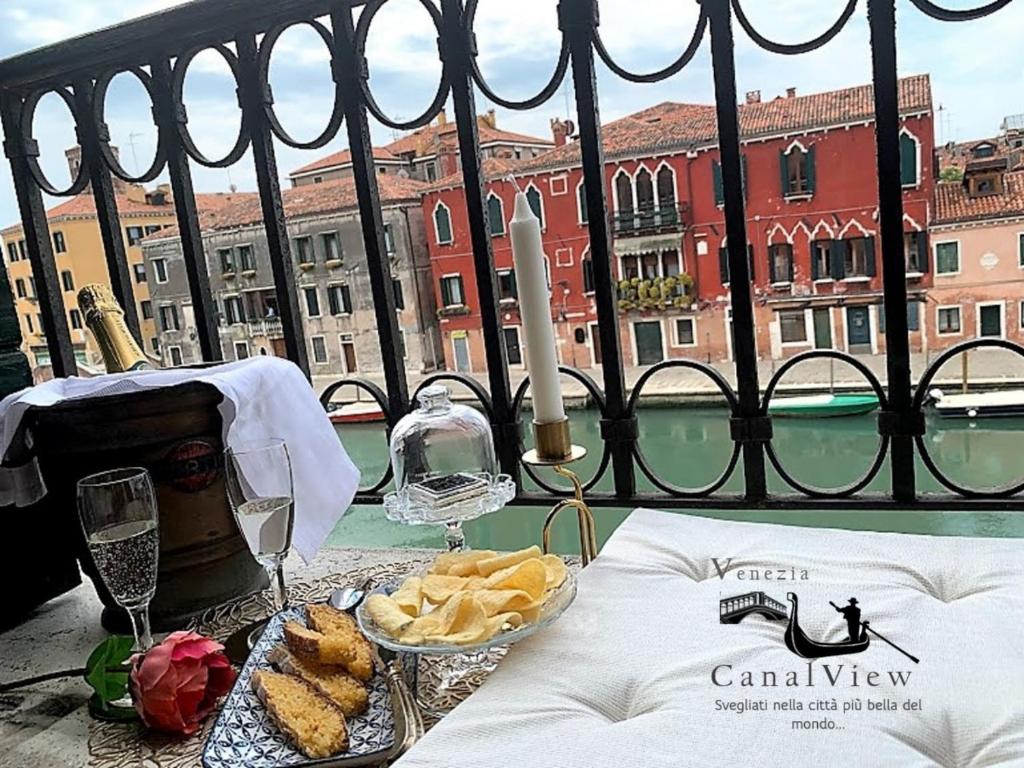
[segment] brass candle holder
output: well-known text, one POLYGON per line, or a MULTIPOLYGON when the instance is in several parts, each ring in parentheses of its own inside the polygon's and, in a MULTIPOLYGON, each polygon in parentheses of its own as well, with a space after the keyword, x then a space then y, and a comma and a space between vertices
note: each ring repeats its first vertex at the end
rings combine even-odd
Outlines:
POLYGON ((544 423, 533 422, 536 447, 524 453, 522 460, 527 465, 550 467, 559 475, 571 481, 575 496, 557 503, 546 516, 542 534, 542 548, 545 553, 549 553, 550 545, 551 527, 556 517, 563 509, 572 508, 577 511, 582 565, 587 566, 597 555, 596 527, 592 512, 584 501, 582 485, 576 473, 564 466, 587 456, 586 448, 571 442, 568 416, 559 421, 544 423))

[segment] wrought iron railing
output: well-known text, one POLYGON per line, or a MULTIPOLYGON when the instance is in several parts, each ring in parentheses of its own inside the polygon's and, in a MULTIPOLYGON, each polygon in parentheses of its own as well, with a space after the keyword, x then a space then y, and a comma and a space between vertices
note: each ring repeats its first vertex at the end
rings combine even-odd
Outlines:
MULTIPOLYGON (((784 56, 809 52, 833 40, 857 10, 858 0, 849 0, 835 23, 816 39, 797 44, 780 44, 762 36, 746 17, 740 0, 702 0, 694 33, 676 60, 656 72, 634 73, 613 60, 600 35, 597 0, 560 0, 557 13, 562 45, 551 78, 536 95, 518 102, 495 93, 478 68, 474 28, 477 0, 419 0, 437 31, 442 70, 436 93, 423 113, 405 121, 384 114, 369 87, 366 40, 374 18, 386 1, 296 0, 254 4, 246 0, 200 0, 181 7, 0 62, 0 112, 54 374, 71 376, 76 368, 42 195, 73 196, 91 183, 112 287, 134 332, 139 328, 111 176, 144 183, 169 170, 200 345, 205 361, 220 360, 216 312, 208 282, 190 166, 226 167, 252 151, 287 355, 304 370, 309 370, 274 152, 274 138, 295 148, 321 149, 346 127, 383 359, 385 388, 363 380, 350 381, 377 400, 392 426, 410 403, 368 128, 369 115, 396 131, 428 125, 450 96, 454 106, 486 354, 487 385, 454 373, 437 373, 426 381, 456 380, 473 392, 493 425, 501 468, 522 482, 524 469, 543 492, 520 492, 519 503, 547 503, 564 492, 521 464, 522 410, 527 381, 514 392, 510 384, 486 210, 474 92, 477 87, 492 102, 510 110, 529 110, 550 100, 570 72, 575 92, 593 274, 602 361, 600 384, 579 370, 562 369, 586 389, 599 413, 603 450, 596 472, 586 483, 592 505, 820 509, 878 508, 1019 509, 1024 481, 996 490, 967 488, 947 477, 929 456, 925 441, 924 393, 941 365, 966 347, 1000 347, 1024 356, 1022 347, 1002 340, 980 339, 950 349, 932 362, 915 389, 910 373, 899 153, 895 0, 867 0, 873 75, 887 360, 887 388, 864 364, 840 352, 819 349, 791 359, 774 373, 763 394, 759 384, 745 222, 735 70, 734 21, 759 47, 784 56), (674 360, 651 367, 627 392, 619 329, 595 70, 597 58, 625 81, 651 83, 667 79, 690 63, 707 35, 710 39, 731 284, 736 391, 716 369, 692 360, 674 360), (822 489, 803 484, 790 474, 775 451, 767 405, 783 374, 802 361, 816 357, 836 357, 858 368, 880 399, 878 452, 865 476, 846 487, 822 489), (650 379, 667 368, 688 368, 709 377, 729 409, 733 450, 719 478, 702 487, 682 487, 661 478, 646 459, 637 428, 637 406, 650 379), (295 23, 310 26, 329 48, 335 89, 332 112, 322 133, 311 141, 293 139, 278 121, 268 81, 269 58, 281 33, 295 23), (237 83, 243 125, 232 149, 222 158, 204 157, 191 138, 182 92, 188 66, 202 49, 213 49, 226 61, 237 83), (103 105, 110 80, 120 71, 134 74, 150 95, 160 144, 152 166, 140 175, 126 172, 111 149, 103 105), (51 90, 66 102, 74 118, 85 161, 68 188, 56 189, 41 171, 31 125, 40 98, 51 90), (921 495, 915 475, 915 454, 950 494, 921 495), (885 495, 860 493, 889 460, 892 486, 885 495), (770 463, 794 492, 776 496, 768 493, 766 464, 770 463), (742 462, 743 493, 718 493, 742 462), (597 492, 596 482, 610 472, 612 492, 597 492), (658 492, 639 493, 638 476, 644 476, 658 492)), ((992 14, 1010 1, 997 0, 972 10, 947 10, 927 0, 910 0, 921 12, 943 21, 964 21, 992 14)), ((390 478, 390 469, 360 492, 359 501, 376 502, 390 478)), ((323 394, 328 402, 338 384, 323 394)))
POLYGON ((641 207, 636 210, 625 210, 616 212, 614 216, 614 233, 621 236, 637 235, 660 232, 682 230, 685 225, 684 216, 688 210, 683 206, 671 205, 673 206, 661 206, 641 207))

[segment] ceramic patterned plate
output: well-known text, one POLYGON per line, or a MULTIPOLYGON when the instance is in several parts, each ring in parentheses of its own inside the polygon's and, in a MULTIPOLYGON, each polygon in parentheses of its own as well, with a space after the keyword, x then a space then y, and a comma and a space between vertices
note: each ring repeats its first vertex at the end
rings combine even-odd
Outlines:
POLYGON ((304 609, 300 606, 280 612, 272 619, 246 662, 211 731, 202 755, 204 768, 275 768, 293 766, 325 768, 329 766, 367 762, 382 761, 388 757, 396 742, 396 725, 388 686, 383 676, 377 673, 369 683, 369 708, 362 716, 347 719, 349 742, 348 751, 328 758, 311 760, 295 749, 269 718, 264 707, 252 689, 251 678, 255 670, 272 668, 265 658, 273 646, 283 641, 283 625, 288 619, 304 623, 304 609))

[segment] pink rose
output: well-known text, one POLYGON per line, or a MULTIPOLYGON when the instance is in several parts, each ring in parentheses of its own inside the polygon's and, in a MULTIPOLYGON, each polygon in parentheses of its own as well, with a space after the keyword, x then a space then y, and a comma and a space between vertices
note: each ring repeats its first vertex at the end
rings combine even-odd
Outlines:
POLYGON ((143 655, 134 657, 130 677, 130 686, 135 706, 143 721, 149 728, 173 734, 191 735, 197 730, 202 720, 212 711, 217 700, 232 688, 236 675, 220 644, 196 633, 179 631, 171 634, 162 642, 143 655))

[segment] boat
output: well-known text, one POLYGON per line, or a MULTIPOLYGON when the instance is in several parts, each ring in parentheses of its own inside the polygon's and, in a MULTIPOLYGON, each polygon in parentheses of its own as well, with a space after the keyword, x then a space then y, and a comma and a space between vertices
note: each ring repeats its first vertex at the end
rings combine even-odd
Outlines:
POLYGON ((768 406, 768 415, 783 417, 837 417, 867 414, 877 409, 879 405, 879 400, 876 394, 823 394, 777 398, 773 397, 768 406))
POLYGON ((328 416, 332 424, 369 423, 385 421, 385 417, 378 403, 373 402, 354 402, 343 405, 328 408, 328 416))
POLYGON ((970 419, 995 417, 1019 416, 1024 415, 1024 389, 946 395, 938 388, 929 391, 929 399, 936 414, 944 418, 966 418, 970 419))
POLYGON ((790 591, 787 597, 792 606, 790 611, 789 620, 784 638, 787 648, 794 654, 803 658, 811 659, 831 656, 855 654, 865 651, 869 647, 870 639, 866 629, 862 630, 863 638, 854 642, 849 641, 837 643, 820 643, 809 638, 799 625, 798 616, 798 600, 796 595, 790 591))

